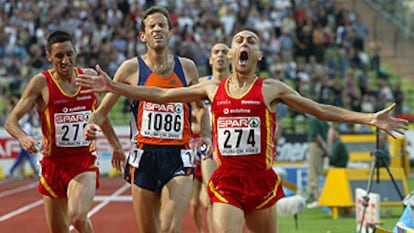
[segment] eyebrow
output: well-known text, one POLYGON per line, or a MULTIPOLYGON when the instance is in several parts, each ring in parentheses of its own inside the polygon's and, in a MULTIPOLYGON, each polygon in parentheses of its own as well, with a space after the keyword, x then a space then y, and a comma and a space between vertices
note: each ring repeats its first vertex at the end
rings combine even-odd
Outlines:
POLYGON ((246 36, 241 35, 237 35, 233 38, 236 39, 241 37, 242 38, 252 39, 252 38, 257 41, 259 40, 256 36, 252 35, 246 36))

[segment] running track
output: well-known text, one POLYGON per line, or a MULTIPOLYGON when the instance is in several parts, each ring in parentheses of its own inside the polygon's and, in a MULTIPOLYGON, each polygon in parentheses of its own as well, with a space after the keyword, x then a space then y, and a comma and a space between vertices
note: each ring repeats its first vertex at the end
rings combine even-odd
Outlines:
MULTIPOLYGON (((42 196, 37 191, 38 179, 5 179, 0 181, 0 232, 9 233, 44 233, 48 232, 44 215, 42 196)), ((133 210, 129 184, 125 182, 119 177, 110 178, 108 177, 100 177, 100 187, 97 191, 94 203, 89 213, 91 219, 93 223, 96 233, 109 233, 120 232, 133 233, 138 232, 133 210)), ((187 213, 183 225, 183 233, 196 233, 194 224, 188 212, 187 213)), ((204 232, 208 231, 204 222, 204 232)), ((71 228, 71 232, 78 232, 71 228)), ((204 218, 206 214, 202 211, 204 218)))

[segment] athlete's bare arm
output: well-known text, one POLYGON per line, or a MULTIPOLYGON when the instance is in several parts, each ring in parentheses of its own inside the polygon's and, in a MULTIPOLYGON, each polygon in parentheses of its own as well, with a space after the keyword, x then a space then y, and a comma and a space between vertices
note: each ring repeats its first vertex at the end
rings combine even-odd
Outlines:
POLYGON ((395 118, 391 116, 392 111, 396 105, 394 104, 383 110, 376 113, 364 113, 356 112, 330 105, 319 104, 311 99, 304 97, 287 85, 278 80, 270 79, 266 79, 263 88, 263 93, 267 106, 274 111, 278 102, 282 102, 296 111, 312 114, 321 120, 326 121, 338 122, 355 123, 371 125, 380 128, 392 136, 395 137, 392 133, 393 130, 401 134, 408 128, 406 120, 395 118))
POLYGON ((162 103, 175 102, 189 102, 201 100, 206 98, 211 101, 218 87, 219 81, 208 81, 187 87, 171 88, 163 88, 152 86, 133 86, 118 82, 112 81, 108 75, 97 66, 98 76, 83 75, 79 75, 77 79, 77 84, 87 87, 91 91, 101 93, 106 92, 110 92, 116 95, 123 95, 133 99, 162 103))
POLYGON ((31 79, 27 84, 23 92, 21 97, 7 119, 5 123, 5 128, 9 134, 18 140, 23 148, 29 153, 33 153, 37 152, 37 146, 41 143, 30 136, 25 132, 23 130, 18 123, 20 119, 32 109, 34 104, 38 110, 43 110, 46 104, 48 97, 46 78, 42 74, 38 74, 31 79))

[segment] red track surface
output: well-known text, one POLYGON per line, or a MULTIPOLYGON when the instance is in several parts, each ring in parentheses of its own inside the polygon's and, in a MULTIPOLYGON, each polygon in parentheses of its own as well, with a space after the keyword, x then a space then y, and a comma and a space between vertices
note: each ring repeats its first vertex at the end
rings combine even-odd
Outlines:
MULTIPOLYGON (((37 191, 37 180, 33 179, 16 180, 15 179, 0 180, 0 232, 9 233, 44 233, 48 232, 45 219, 41 195, 37 191)), ((100 182, 101 186, 97 191, 95 201, 90 213, 91 217, 96 233, 108 233, 121 232, 132 233, 138 232, 132 205, 130 198, 130 190, 129 186, 125 187, 126 183, 119 177, 111 178, 105 177, 101 177, 100 182), (112 196, 112 201, 108 198, 112 196)), ((183 233, 196 233, 194 223, 187 211, 183 225, 183 233)), ((207 232, 206 224, 203 231, 207 232)), ((205 214, 203 211, 203 218, 205 214)), ((73 230, 70 232, 77 232, 73 230)))

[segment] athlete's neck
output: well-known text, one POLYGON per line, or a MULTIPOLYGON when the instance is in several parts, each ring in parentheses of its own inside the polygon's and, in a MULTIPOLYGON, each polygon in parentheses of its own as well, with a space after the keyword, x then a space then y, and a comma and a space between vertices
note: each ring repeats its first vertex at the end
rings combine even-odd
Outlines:
POLYGON ((238 88, 242 89, 250 86, 251 83, 255 80, 257 76, 255 74, 246 76, 238 74, 232 74, 229 79, 229 85, 233 86, 234 88, 238 88))
POLYGON ((228 77, 230 77, 231 73, 229 70, 222 71, 214 70, 213 69, 212 78, 212 79, 216 80, 220 80, 219 81, 224 79, 228 77))
POLYGON ((151 50, 142 56, 142 57, 150 69, 154 72, 161 76, 163 76, 167 75, 172 72, 174 65, 174 63, 173 56, 168 53, 168 50, 164 50, 160 53, 159 53, 155 51, 151 50))
POLYGON ((170 54, 168 49, 164 49, 160 50, 148 50, 146 54, 143 55, 143 58, 146 60, 151 62, 151 64, 156 65, 164 64, 164 63, 168 62, 170 54))
POLYGON ((60 73, 53 69, 50 72, 51 76, 56 80, 60 82, 64 82, 70 84, 74 83, 76 77, 75 72, 71 72, 70 74, 64 74, 60 73))

